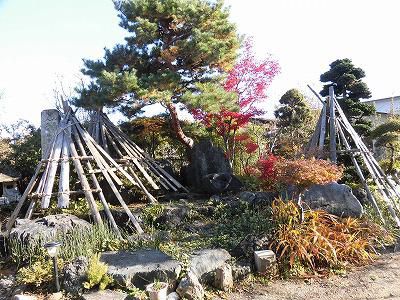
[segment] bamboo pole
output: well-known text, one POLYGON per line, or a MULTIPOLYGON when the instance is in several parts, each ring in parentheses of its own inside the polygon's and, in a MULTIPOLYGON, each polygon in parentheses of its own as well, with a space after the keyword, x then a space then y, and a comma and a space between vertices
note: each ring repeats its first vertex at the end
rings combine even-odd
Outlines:
POLYGON ((138 222, 136 218, 132 213, 124 201, 122 197, 110 176, 109 171, 105 170, 106 166, 104 165, 105 161, 101 156, 99 152, 97 151, 98 147, 93 147, 97 144, 91 143, 94 140, 84 132, 80 127, 78 122, 75 122, 77 131, 76 133, 80 133, 84 142, 85 142, 94 158, 98 166, 102 171, 102 173, 124 210, 127 214, 139 234, 144 233, 138 222))
POLYGON ((145 194, 149 200, 150 202, 150 203, 154 204, 158 202, 148 191, 141 181, 135 173, 131 167, 128 167, 128 171, 129 169, 131 173, 132 174, 139 185, 139 186, 145 194))
MULTIPOLYGON (((103 155, 108 161, 109 162, 121 172, 132 184, 137 185, 135 181, 120 165, 116 163, 102 147, 96 143, 95 142, 91 136, 86 132, 85 132, 79 124, 79 122, 77 122, 76 127, 81 135, 86 144, 90 149, 91 147, 91 152, 95 157, 94 153, 96 153, 102 161, 105 168, 109 166, 105 159, 101 156, 103 155), (101 153, 102 155, 99 154, 101 153)), ((118 178, 118 180, 121 184, 118 185, 122 185, 122 183, 118 178)), ((74 119, 77 121, 75 117, 74 119)))
POLYGON ((62 146, 61 157, 62 158, 60 171, 59 184, 58 207, 61 208, 65 208, 69 206, 70 197, 69 196, 69 191, 70 193, 69 187, 70 167, 68 158, 69 154, 68 149, 68 139, 71 135, 70 126, 64 130, 64 137, 62 146))
POLYGON ((163 169, 156 163, 138 146, 132 141, 131 141, 127 135, 112 123, 104 113, 102 113, 102 115, 104 122, 107 126, 108 130, 113 131, 114 136, 119 136, 125 140, 130 145, 137 155, 138 159, 141 158, 148 166, 158 170, 158 174, 163 174, 169 180, 164 179, 168 182, 168 180, 173 183, 177 188, 182 189, 187 192, 189 192, 189 191, 167 172, 163 169))
MULTIPOLYGON (((367 195, 379 216, 384 225, 385 221, 382 214, 372 193, 371 192, 369 187, 366 182, 365 178, 357 161, 355 158, 353 153, 350 154, 352 162, 355 167, 357 173, 367 193, 367 195)), ((346 149, 348 150, 351 148, 339 123, 336 124, 339 126, 337 126, 339 134, 344 144, 346 149)))
POLYGON ((344 114, 343 110, 341 108, 337 103, 337 109, 341 118, 342 124, 343 122, 344 127, 350 135, 358 148, 363 151, 360 152, 364 161, 364 162, 368 169, 374 181, 378 186, 380 188, 380 192, 387 206, 389 211, 397 226, 400 227, 400 221, 393 207, 394 204, 397 209, 395 201, 387 192, 384 188, 385 183, 381 176, 377 173, 378 169, 373 164, 373 160, 375 160, 372 155, 371 155, 365 150, 368 150, 363 142, 349 122, 344 114))
POLYGON ((318 155, 320 158, 323 152, 325 138, 326 130, 326 123, 327 117, 326 113, 327 111, 327 107, 326 103, 323 103, 323 106, 321 114, 322 116, 319 140, 319 144, 318 149, 319 155, 318 155))
POLYGON ((336 144, 336 139, 335 118, 335 101, 334 90, 333 86, 329 86, 329 100, 330 120, 329 119, 330 127, 330 160, 335 164, 337 163, 336 144))
MULTIPOLYGON (((121 238, 122 237, 119 229, 111 212, 108 204, 106 200, 103 192, 97 179, 96 175, 92 172, 93 168, 90 162, 86 160, 86 165, 89 171, 91 178, 92 181, 95 187, 95 188, 99 190, 99 197, 108 219, 112 227, 114 232, 121 238)), ((86 151, 80 138, 75 128, 73 128, 73 133, 78 147, 83 155, 86 155, 86 151)))
POLYGON ((101 135, 102 143, 99 145, 102 145, 106 152, 109 153, 110 153, 109 150, 105 134, 104 129, 104 125, 101 118, 99 117, 100 134, 101 135))
MULTIPOLYGON (((92 190, 87 179, 83 168, 80 160, 78 159, 73 159, 73 163, 77 174, 81 183, 85 196, 86 199, 90 208, 92 215, 94 219, 97 224, 102 224, 102 220, 96 205, 93 195, 91 191, 92 190)), ((79 156, 76 149, 74 144, 72 138, 67 136, 67 138, 69 146, 69 151, 72 157, 74 158, 79 156)))
POLYGON ((159 189, 159 188, 155 183, 150 176, 146 171, 140 164, 134 156, 130 149, 129 148, 126 144, 124 140, 123 140, 117 135, 115 135, 115 137, 131 159, 131 160, 140 171, 148 182, 149 182, 154 189, 159 189))

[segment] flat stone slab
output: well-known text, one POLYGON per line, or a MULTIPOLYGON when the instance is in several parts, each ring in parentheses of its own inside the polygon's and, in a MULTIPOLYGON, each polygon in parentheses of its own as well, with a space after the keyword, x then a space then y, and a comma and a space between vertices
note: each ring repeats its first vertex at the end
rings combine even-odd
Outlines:
POLYGON ((92 225, 90 223, 77 217, 73 215, 67 214, 60 214, 56 215, 49 215, 42 218, 37 219, 33 220, 27 219, 17 219, 15 226, 10 233, 10 238, 16 238, 20 239, 26 243, 28 243, 36 239, 40 238, 44 240, 48 240, 52 238, 58 234, 56 233, 68 233, 77 228, 82 229, 88 228, 92 225))
POLYGON ((106 299, 111 300, 121 300, 130 299, 128 295, 128 294, 122 292, 109 290, 102 290, 104 291, 99 291, 81 295, 81 299, 86 300, 102 300, 106 299))
POLYGON ((134 286, 141 289, 145 289, 145 286, 157 280, 168 282, 170 289, 175 287, 182 268, 180 263, 176 260, 162 252, 157 250, 139 250, 131 252, 122 251, 120 252, 102 252, 100 260, 108 265, 108 274, 113 277, 113 279, 123 286, 134 286))
POLYGON ((215 271, 219 267, 223 266, 227 261, 231 259, 231 255, 224 249, 204 249, 195 252, 191 257, 190 262, 189 270, 194 273, 201 282, 207 282, 211 279, 206 276, 211 272, 215 271))

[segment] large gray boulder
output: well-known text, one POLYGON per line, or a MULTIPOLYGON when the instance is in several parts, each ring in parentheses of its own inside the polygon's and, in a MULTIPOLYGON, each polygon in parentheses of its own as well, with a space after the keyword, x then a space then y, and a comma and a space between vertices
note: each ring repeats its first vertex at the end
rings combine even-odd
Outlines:
POLYGON ((180 263, 164 253, 157 250, 138 250, 133 252, 127 252, 123 251, 119 252, 105 252, 101 254, 100 260, 108 265, 108 274, 120 285, 129 287, 133 285, 138 288, 143 289, 149 284, 157 280, 168 282, 171 289, 177 285, 177 280, 182 269, 180 263))
POLYGON ((83 256, 81 256, 76 258, 71 262, 65 266, 64 270, 63 283, 63 287, 66 292, 73 294, 80 294, 83 290, 83 283, 87 280, 86 275, 87 270, 89 265, 89 259, 83 256))
POLYGON ((184 170, 183 175, 187 184, 197 190, 202 192, 202 185, 203 177, 209 174, 225 173, 232 174, 231 167, 226 157, 224 152, 221 148, 213 146, 212 142, 209 140, 201 140, 199 143, 195 144, 190 153, 190 163, 184 170))
POLYGON ((227 261, 231 259, 231 255, 224 249, 205 249, 194 252, 190 259, 189 270, 201 281, 199 282, 210 283, 214 281, 214 271, 218 268, 224 265, 227 261))
POLYGON ((321 209, 326 211, 331 214, 342 217, 360 217, 363 213, 363 208, 358 199, 353 195, 350 187, 346 185, 333 182, 328 184, 322 185, 314 185, 310 188, 304 193, 303 201, 312 209, 321 209))
POLYGON ((33 220, 27 219, 17 219, 15 226, 10 233, 10 238, 17 238, 26 243, 39 238, 43 240, 48 240, 53 238, 59 233, 68 233, 77 228, 82 230, 91 226, 91 224, 84 220, 80 219, 74 215, 66 214, 59 214, 57 215, 51 215, 38 219, 33 220))

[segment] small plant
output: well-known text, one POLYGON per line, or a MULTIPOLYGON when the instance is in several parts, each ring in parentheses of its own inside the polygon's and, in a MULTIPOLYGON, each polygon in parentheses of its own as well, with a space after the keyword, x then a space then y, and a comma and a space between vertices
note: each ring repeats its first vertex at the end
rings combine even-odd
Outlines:
POLYGON ((155 224, 156 220, 161 216, 164 210, 164 206, 159 204, 154 204, 156 205, 150 205, 142 209, 142 215, 143 221, 151 227, 153 227, 158 224, 155 224))
POLYGON ((148 299, 146 292, 139 289, 139 288, 134 287, 131 287, 127 288, 128 295, 135 299, 138 300, 144 300, 148 299))
MULTIPOLYGON (((120 249, 126 247, 126 243, 124 240, 120 240, 116 233, 107 224, 103 225, 99 225, 95 224, 87 228, 75 228, 71 233, 59 232, 53 239, 61 241, 63 246, 60 249, 59 257, 60 257, 66 261, 69 261, 76 257, 81 256, 91 257, 94 254, 101 251, 111 251, 120 249)), ((27 242, 16 237, 8 240, 8 244, 11 261, 19 265, 23 263, 31 264, 37 261, 43 260, 47 255, 43 246, 48 240, 41 238, 32 239, 27 242)))
MULTIPOLYGON (((20 268, 17 273, 17 282, 20 284, 34 285, 37 287, 42 285, 42 284, 50 282, 53 278, 53 266, 51 261, 40 260, 33 263, 32 265, 20 268)), ((63 270, 63 261, 59 259, 58 262, 58 266, 59 270, 63 270)))
POLYGON ((107 273, 108 267, 105 263, 101 262, 100 261, 100 254, 96 254, 91 257, 86 275, 87 277, 87 281, 83 283, 83 287, 86 289, 91 289, 96 286, 98 286, 99 290, 103 290, 114 281, 112 279, 107 273))
POLYGON ((165 282, 161 282, 157 280, 155 282, 151 284, 146 287, 146 291, 148 292, 150 299, 151 300, 162 300, 166 299, 167 295, 168 284, 165 282))

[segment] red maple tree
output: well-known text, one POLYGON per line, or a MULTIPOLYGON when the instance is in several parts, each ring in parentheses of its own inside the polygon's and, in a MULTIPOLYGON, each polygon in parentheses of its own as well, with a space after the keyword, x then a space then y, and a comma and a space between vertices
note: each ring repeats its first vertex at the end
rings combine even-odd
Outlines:
MULTIPOLYGON (((199 109, 194 109, 191 111, 196 120, 200 120, 208 128, 215 131, 218 135, 222 137, 226 154, 232 166, 234 160, 236 143, 241 141, 235 138, 239 130, 247 125, 252 117, 263 114, 264 110, 258 105, 267 99, 266 90, 280 70, 279 64, 270 57, 260 60, 255 57, 252 39, 246 39, 244 46, 243 51, 238 61, 228 75, 223 85, 225 91, 235 93, 238 111, 234 111, 221 107, 219 112, 215 113, 205 112, 199 109)), ((253 142, 246 139, 249 153, 256 150, 258 146, 253 142)))

